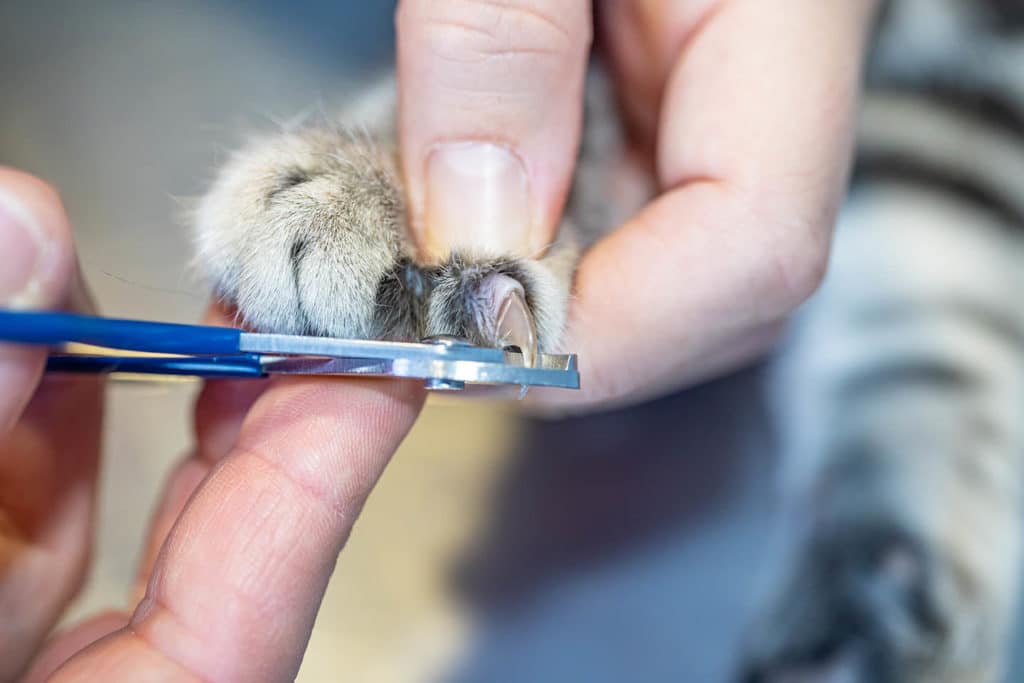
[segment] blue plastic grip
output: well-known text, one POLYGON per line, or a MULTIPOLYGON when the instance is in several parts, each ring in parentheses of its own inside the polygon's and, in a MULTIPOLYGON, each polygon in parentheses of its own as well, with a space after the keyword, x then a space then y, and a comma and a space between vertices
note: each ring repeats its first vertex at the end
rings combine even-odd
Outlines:
POLYGON ((46 368, 48 372, 69 373, 110 373, 114 372, 144 374, 175 375, 215 378, 256 378, 265 376, 258 355, 252 354, 235 355, 227 357, 120 357, 68 354, 64 355, 52 355, 48 358, 46 368))
POLYGON ((201 355, 238 355, 241 329, 103 318, 66 313, 0 310, 0 341, 17 343, 56 346, 67 342, 76 342, 109 348, 158 353, 201 355))

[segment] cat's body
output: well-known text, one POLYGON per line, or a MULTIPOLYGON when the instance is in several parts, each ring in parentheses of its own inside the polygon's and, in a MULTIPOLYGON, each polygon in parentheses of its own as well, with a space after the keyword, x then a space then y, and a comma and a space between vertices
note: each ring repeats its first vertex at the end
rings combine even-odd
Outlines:
POLYGON ((854 184, 838 227, 830 270, 822 289, 797 320, 777 364, 773 393, 784 450, 783 488, 791 543, 769 606, 752 630, 742 679, 746 682, 986 683, 999 681, 1017 606, 1024 490, 1024 159, 1024 3, 1012 1, 896 0, 886 5, 869 66, 854 184))
MULTIPOLYGON (((1024 434, 1024 242, 1024 131, 1007 126, 1008 112, 1024 112, 1024 45, 1021 6, 1014 0, 895 0, 888 5, 872 57, 858 177, 839 229, 832 268, 821 293, 800 318, 777 364, 779 420, 785 446, 784 487, 794 543, 761 624, 754 624, 740 670, 744 681, 817 681, 981 683, 997 680, 1015 603, 1020 560, 1021 457, 1024 434), (963 105, 967 102, 1000 103, 980 112, 963 105)), ((449 333, 482 344, 503 344, 499 310, 508 291, 521 287, 544 349, 556 348, 566 315, 573 269, 580 252, 634 208, 639 195, 609 205, 623 148, 607 86, 597 74, 590 86, 580 165, 559 239, 539 261, 500 254, 456 254, 444 263, 418 267, 407 229, 393 136, 393 87, 377 87, 338 124, 304 126, 254 143, 230 160, 196 214, 198 257, 218 293, 237 307, 244 323, 262 330, 404 340, 449 333)))

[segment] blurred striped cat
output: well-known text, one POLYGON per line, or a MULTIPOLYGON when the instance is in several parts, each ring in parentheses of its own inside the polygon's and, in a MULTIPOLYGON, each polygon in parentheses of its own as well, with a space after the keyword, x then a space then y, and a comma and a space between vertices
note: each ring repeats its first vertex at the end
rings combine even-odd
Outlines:
POLYGON ((894 0, 884 5, 869 62, 858 159, 849 200, 840 219, 829 273, 821 290, 795 323, 776 367, 773 396, 784 444, 784 490, 791 544, 770 606, 752 631, 741 680, 745 682, 985 683, 1000 680, 1016 611, 1020 572, 1024 431, 1024 116, 1024 3, 1019 0, 894 0))

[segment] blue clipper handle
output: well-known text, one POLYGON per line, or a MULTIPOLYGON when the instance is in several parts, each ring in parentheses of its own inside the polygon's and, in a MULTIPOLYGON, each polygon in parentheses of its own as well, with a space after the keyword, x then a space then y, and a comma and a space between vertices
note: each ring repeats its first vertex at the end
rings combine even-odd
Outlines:
POLYGON ((109 348, 159 353, 195 355, 230 355, 239 353, 240 329, 104 318, 66 313, 0 310, 0 341, 27 344, 55 346, 70 342, 76 342, 109 348))
POLYGON ((124 373, 189 376, 211 378, 256 378, 265 377, 258 354, 244 354, 225 357, 192 356, 178 357, 121 357, 66 354, 49 355, 46 368, 48 372, 93 374, 124 373))

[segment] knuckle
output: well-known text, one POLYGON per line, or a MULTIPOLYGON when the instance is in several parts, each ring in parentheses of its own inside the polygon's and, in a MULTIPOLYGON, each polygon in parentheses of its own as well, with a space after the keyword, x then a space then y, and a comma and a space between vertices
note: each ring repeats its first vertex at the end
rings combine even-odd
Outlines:
POLYGON ((733 187, 729 201, 736 210, 735 217, 752 242, 744 252, 747 258, 743 268, 748 274, 747 286, 755 320, 762 322, 781 321, 799 307, 817 291, 826 276, 829 265, 832 233, 836 214, 832 202, 807 201, 815 195, 802 191, 781 193, 764 189, 774 185, 765 183, 754 187, 733 187))
POLYGON ((772 313, 777 317, 783 317, 799 307, 817 291, 823 281, 828 269, 830 252, 829 245, 830 231, 819 225, 814 225, 807 228, 788 231, 788 237, 778 240, 769 260, 772 270, 768 277, 767 290, 773 292, 772 313))

